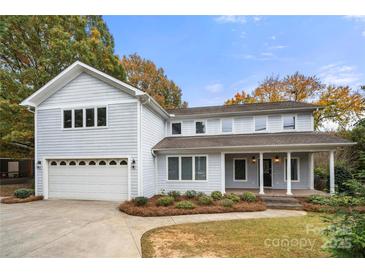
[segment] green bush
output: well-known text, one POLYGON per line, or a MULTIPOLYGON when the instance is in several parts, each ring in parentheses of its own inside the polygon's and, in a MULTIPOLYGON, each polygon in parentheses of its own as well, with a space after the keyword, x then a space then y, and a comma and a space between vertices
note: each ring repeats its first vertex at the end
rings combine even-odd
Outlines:
POLYGON ((345 185, 347 189, 347 193, 352 196, 357 197, 365 197, 365 185, 360 182, 361 181, 354 179, 352 179, 347 181, 343 184, 345 185))
POLYGON ((307 199, 308 202, 315 204, 324 205, 328 205, 328 197, 320 195, 310 195, 307 199))
POLYGON ((318 195, 311 195, 311 196, 307 198, 307 201, 314 204, 331 206, 336 207, 342 207, 357 206, 365 204, 365 199, 362 197, 356 197, 343 195, 329 196, 329 197, 318 195))
POLYGON ((185 192, 185 196, 191 199, 192 198, 196 197, 197 196, 197 192, 194 190, 188 190, 185 192))
POLYGON ((236 194, 232 193, 225 195, 225 198, 232 200, 234 203, 238 203, 240 201, 240 197, 236 194))
POLYGON ((178 191, 170 191, 169 190, 168 195, 172 197, 176 200, 177 198, 181 196, 181 193, 178 191))
POLYGON ((16 198, 20 198, 23 199, 28 197, 32 195, 34 195, 34 191, 33 189, 29 189, 21 188, 22 189, 18 189, 14 191, 14 195, 16 198))
POLYGON ((175 206, 176 208, 183 209, 194 209, 195 207, 195 205, 190 201, 185 200, 183 201, 177 202, 175 206))
POLYGON ((222 193, 219 191, 214 191, 211 193, 211 197, 215 200, 221 200, 223 197, 222 193))
POLYGON ((211 196, 204 195, 202 196, 200 196, 198 200, 199 204, 202 205, 211 205, 213 202, 213 198, 209 197, 211 196))
POLYGON ((165 207, 173 204, 174 200, 174 198, 170 196, 166 196, 159 198, 156 203, 159 206, 165 206, 165 207))
POLYGON ((148 198, 141 196, 139 197, 135 197, 133 200, 134 204, 138 206, 143 206, 147 204, 148 200, 148 198))
POLYGON ((222 200, 221 201, 221 205, 224 207, 232 207, 234 203, 231 199, 226 198, 222 200))
MULTIPOLYGON (((342 193, 348 193, 349 190, 345 184, 348 180, 353 179, 353 176, 350 170, 346 167, 341 165, 337 165, 336 167, 335 165, 335 180, 336 184, 337 192, 342 193)), ((327 184, 329 185, 329 178, 327 184)))
POLYGON ((255 194, 251 192, 245 192, 241 195, 241 199, 244 201, 249 202, 255 202, 256 200, 257 199, 255 194))
POLYGON ((196 197, 206 196, 207 195, 203 192, 197 192, 196 197))

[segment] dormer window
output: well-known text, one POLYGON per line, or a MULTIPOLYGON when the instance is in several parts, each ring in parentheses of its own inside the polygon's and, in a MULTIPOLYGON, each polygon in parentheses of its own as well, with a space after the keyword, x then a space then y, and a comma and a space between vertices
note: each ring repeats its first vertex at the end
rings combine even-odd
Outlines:
POLYGON ((196 121, 195 123, 195 127, 196 131, 195 129, 196 134, 205 134, 206 132, 206 125, 205 121, 196 121))
POLYGON ((171 131, 172 135, 181 135, 181 122, 174 122, 176 123, 171 123, 171 131))
POLYGON ((232 133, 233 131, 233 119, 229 118, 230 119, 222 119, 221 128, 222 133, 232 133))
POLYGON ((287 115, 283 116, 283 129, 286 130, 295 130, 296 126, 296 116, 294 115, 287 115))

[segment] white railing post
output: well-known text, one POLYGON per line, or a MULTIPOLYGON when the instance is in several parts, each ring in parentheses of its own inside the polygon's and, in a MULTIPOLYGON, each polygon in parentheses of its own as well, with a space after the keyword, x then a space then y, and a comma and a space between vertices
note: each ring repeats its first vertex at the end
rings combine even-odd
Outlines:
POLYGON ((335 193, 335 179, 334 162, 334 153, 336 153, 332 150, 329 155, 329 166, 330 184, 330 193, 333 194, 335 193))
POLYGON ((314 153, 312 152, 313 153, 309 153, 309 188, 312 190, 314 190, 314 153))

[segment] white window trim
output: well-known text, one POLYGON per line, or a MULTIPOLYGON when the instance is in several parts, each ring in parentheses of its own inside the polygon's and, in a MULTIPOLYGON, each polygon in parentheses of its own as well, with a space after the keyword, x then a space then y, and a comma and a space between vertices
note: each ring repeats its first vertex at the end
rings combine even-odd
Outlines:
POLYGON ((198 182, 208 182, 208 169, 209 171, 208 164, 208 155, 197 154, 195 155, 170 155, 166 156, 166 181, 169 182, 181 182, 185 183, 198 182), (206 179, 204 180, 199 180, 195 179, 195 157, 206 157, 206 179), (183 157, 192 157, 192 169, 193 173, 192 180, 183 180, 181 179, 182 173, 182 162, 181 158, 183 157), (168 159, 170 158, 178 158, 179 172, 179 179, 177 180, 169 180, 168 175, 168 159))
POLYGON ((171 121, 170 124, 170 128, 169 132, 170 134, 168 135, 173 136, 179 136, 183 135, 183 122, 181 121, 171 121), (180 123, 181 125, 181 133, 179 134, 173 134, 172 131, 172 124, 176 124, 174 123, 180 123))
POLYGON ((231 134, 235 133, 234 120, 234 118, 221 118, 220 121, 220 133, 223 134, 231 134), (223 129, 223 121, 225 120, 231 120, 232 122, 232 131, 230 132, 224 132, 223 129))
POLYGON ((298 118, 297 114, 283 114, 285 115, 281 115, 281 119, 282 131, 289 132, 293 132, 297 131, 297 126, 298 118), (284 126, 284 117, 293 117, 294 115, 295 119, 294 129, 285 129, 284 126))
POLYGON ((201 119, 197 120, 194 120, 194 135, 206 135, 208 130, 207 124, 207 120, 205 119, 201 119), (196 133, 196 123, 199 122, 203 122, 205 126, 205 132, 203 133, 196 133))
POLYGON ((262 115, 258 116, 254 116, 254 122, 253 129, 254 133, 267 133, 268 131, 268 117, 267 115, 263 116, 262 115), (266 130, 260 131, 256 131, 256 119, 258 119, 259 118, 265 118, 266 122, 266 130))
MULTIPOLYGON (((298 157, 291 157, 291 159, 297 159, 297 170, 298 178, 297 180, 293 180, 292 178, 291 182, 300 182, 300 158, 298 157)), ((288 181, 287 180, 286 172, 286 168, 287 164, 286 165, 287 157, 284 157, 284 173, 283 171, 284 175, 284 182, 288 181)))
POLYGON ((90 106, 79 107, 69 108, 65 108, 61 109, 61 129, 66 131, 71 130, 78 130, 99 129, 103 129, 108 128, 109 122, 108 124, 109 116, 108 105, 94 105, 90 106), (100 108, 106 108, 106 126, 97 126, 97 109, 100 108), (92 109, 90 108, 94 108, 94 126, 92 127, 86 127, 86 109, 92 109), (74 115, 75 110, 79 110, 82 109, 83 111, 83 126, 81 127, 75 127, 74 123, 75 121, 75 113, 74 115), (71 127, 69 128, 64 128, 64 111, 68 110, 72 111, 71 112, 71 127))
POLYGON ((233 158, 233 181, 236 182, 247 182, 247 176, 248 178, 247 169, 247 158, 233 158), (243 179, 236 179, 235 168, 235 161, 238 160, 245 160, 245 176, 246 178, 242 180, 243 179))

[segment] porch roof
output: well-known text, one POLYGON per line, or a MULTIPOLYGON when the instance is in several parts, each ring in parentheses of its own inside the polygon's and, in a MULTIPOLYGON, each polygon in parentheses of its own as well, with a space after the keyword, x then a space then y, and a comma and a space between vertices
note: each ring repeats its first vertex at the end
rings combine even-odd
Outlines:
POLYGON ((312 132, 292 132, 284 133, 279 133, 242 134, 216 135, 195 136, 173 137, 166 137, 153 147, 153 151, 183 150, 200 149, 238 149, 236 148, 248 149, 252 148, 262 150, 272 148, 278 149, 303 148, 313 149, 318 148, 332 148, 357 144, 348 140, 328 133, 312 132))

